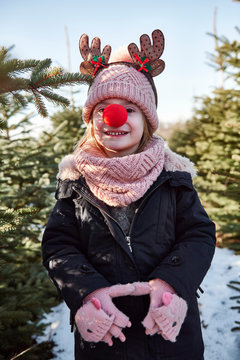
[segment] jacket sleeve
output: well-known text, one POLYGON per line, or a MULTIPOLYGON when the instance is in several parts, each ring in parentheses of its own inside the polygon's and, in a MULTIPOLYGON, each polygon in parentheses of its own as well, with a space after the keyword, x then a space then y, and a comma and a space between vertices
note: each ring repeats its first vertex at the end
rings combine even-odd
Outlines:
POLYGON ((215 236, 215 226, 206 213, 201 204, 196 191, 191 184, 191 187, 179 186, 175 187, 176 195, 176 213, 175 236, 175 242, 170 252, 153 271, 149 276, 149 280, 155 278, 159 278, 170 284, 180 296, 189 301, 196 292, 209 268, 214 254, 216 241, 215 236))
POLYGON ((57 201, 51 214, 43 235, 42 244, 42 250, 43 264, 48 271, 50 277, 68 306, 74 315, 82 304, 82 300, 91 292, 99 288, 106 287, 111 285, 102 275, 95 270, 81 250, 81 234, 78 227, 78 223, 75 214, 75 208, 72 198, 64 198, 57 201))

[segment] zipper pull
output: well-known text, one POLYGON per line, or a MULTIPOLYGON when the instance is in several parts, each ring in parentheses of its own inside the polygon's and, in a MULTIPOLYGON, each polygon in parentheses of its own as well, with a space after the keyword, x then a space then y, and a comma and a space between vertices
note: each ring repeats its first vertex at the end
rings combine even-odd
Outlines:
POLYGON ((131 252, 132 252, 131 241, 131 240, 130 236, 126 236, 126 241, 128 245, 131 252))

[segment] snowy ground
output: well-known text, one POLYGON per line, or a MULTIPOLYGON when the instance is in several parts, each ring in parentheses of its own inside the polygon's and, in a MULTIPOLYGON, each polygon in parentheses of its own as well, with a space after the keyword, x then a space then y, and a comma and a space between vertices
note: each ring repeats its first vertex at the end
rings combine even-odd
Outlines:
MULTIPOLYGON (((205 345, 205 360, 240 360, 240 331, 235 332, 231 332, 235 320, 240 320, 240 316, 237 310, 232 310, 230 306, 236 306, 236 301, 229 298, 240 294, 226 285, 231 281, 240 281, 240 256, 234 255, 233 251, 226 249, 221 249, 217 248, 212 265, 207 275, 202 284, 204 293, 199 300, 201 314, 201 318, 203 326, 203 334, 205 345)), ((70 331, 69 322, 69 311, 65 304, 61 304, 52 310, 54 311, 48 315, 45 321, 51 324, 46 332, 46 337, 54 340, 57 345, 55 349, 56 360, 74 360, 73 345, 73 335, 70 331)))

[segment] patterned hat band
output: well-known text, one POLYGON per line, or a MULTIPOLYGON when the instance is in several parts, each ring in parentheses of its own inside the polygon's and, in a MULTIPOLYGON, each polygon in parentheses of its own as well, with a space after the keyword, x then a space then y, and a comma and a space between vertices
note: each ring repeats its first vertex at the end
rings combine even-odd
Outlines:
MULTIPOLYGON (((152 87, 153 92, 154 92, 155 100, 156 108, 158 104, 158 97, 156 87, 153 78, 149 72, 141 72, 145 75, 149 82, 152 87)), ((119 61, 117 62, 112 62, 106 65, 106 68, 113 65, 126 65, 124 66, 132 67, 137 70, 139 69, 139 66, 137 64, 124 61, 119 61)), ((96 76, 95 74, 96 77, 100 71, 101 72, 104 68, 103 67, 99 67, 96 72, 96 76)), ((89 91, 91 87, 93 83, 91 83, 89 87, 89 91)))

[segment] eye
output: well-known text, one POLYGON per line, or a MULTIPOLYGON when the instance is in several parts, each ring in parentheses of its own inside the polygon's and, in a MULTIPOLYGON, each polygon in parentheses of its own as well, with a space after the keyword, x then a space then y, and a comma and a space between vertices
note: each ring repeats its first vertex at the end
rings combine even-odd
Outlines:
POLYGON ((129 113, 133 113, 134 111, 134 109, 132 108, 126 108, 126 111, 129 113))
POLYGON ((102 115, 103 112, 105 108, 104 106, 98 106, 100 107, 96 107, 94 111, 94 114, 97 115, 102 115))

